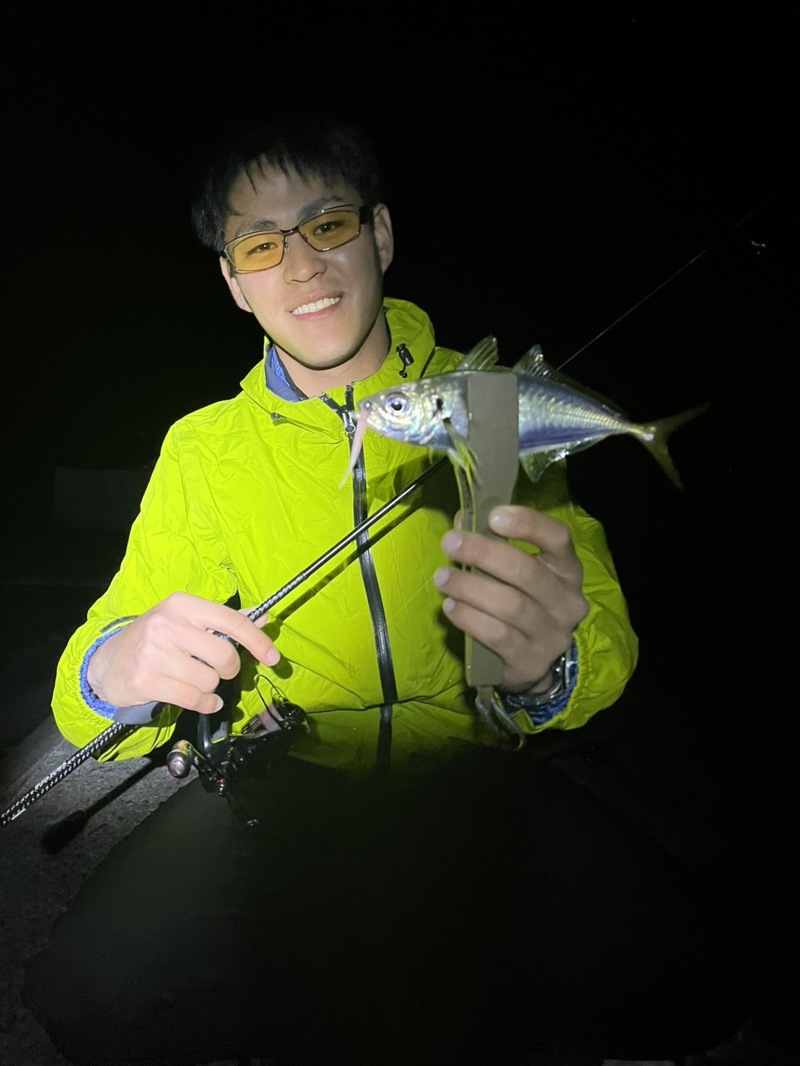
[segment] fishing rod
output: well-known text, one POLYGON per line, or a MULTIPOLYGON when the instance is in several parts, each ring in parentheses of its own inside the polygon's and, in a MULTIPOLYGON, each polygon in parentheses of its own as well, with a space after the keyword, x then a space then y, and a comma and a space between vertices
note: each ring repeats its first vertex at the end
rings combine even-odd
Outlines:
MULTIPOLYGON (((444 457, 432 465, 419 478, 371 516, 365 520, 271 597, 247 613, 248 620, 256 621, 351 543, 361 534, 382 518, 450 461, 444 457)), ((0 827, 12 821, 38 799, 85 761, 103 752, 113 743, 141 727, 117 721, 58 767, 0 815, 0 827)), ((750 210, 731 226, 690 258, 557 366, 560 370, 594 344, 676 279, 776 197, 777 192, 773 191, 767 198, 750 210)), ((485 660, 479 659, 481 666, 475 667, 481 676, 474 679, 480 692, 487 692, 486 679, 482 675, 491 669, 482 665, 485 660)), ((458 485, 463 506, 467 498, 463 485, 458 485)), ((509 723, 498 723, 484 714, 488 724, 494 727, 509 723)), ((164 705, 153 703, 153 715, 157 714, 164 705)), ((474 499, 469 505, 475 510, 481 509, 474 499)), ((485 698, 478 701, 479 707, 487 702, 485 698)), ((224 639, 232 640, 224 634, 220 634, 224 639)), ((474 486, 469 490, 474 494, 474 486)))
MULTIPOLYGON (((365 519, 351 531, 275 593, 256 607, 245 613, 250 622, 255 622, 359 537, 449 464, 449 459, 443 457, 432 464, 413 482, 373 514, 365 519)), ((6 825, 15 819, 37 800, 85 761, 103 752, 114 742, 143 727, 122 722, 115 722, 49 774, 3 812, 0 816, 0 826, 6 825)), ((153 717, 166 705, 162 703, 153 703, 153 717)), ((237 643, 224 634, 216 634, 235 645, 237 643)))

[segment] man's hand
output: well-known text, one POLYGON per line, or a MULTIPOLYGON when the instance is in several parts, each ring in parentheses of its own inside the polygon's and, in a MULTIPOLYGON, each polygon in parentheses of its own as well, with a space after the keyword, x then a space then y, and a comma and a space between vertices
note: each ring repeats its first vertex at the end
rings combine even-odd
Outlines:
MULTIPOLYGON (((222 678, 230 679, 238 674, 242 662, 232 642, 220 638, 217 633, 225 634, 266 665, 273 666, 281 657, 272 642, 243 612, 183 593, 174 593, 122 629, 97 649, 90 661, 87 674, 89 685, 99 698, 117 707, 135 706, 153 701, 172 704, 204 715, 221 710, 222 702, 214 691, 222 678)), ((266 613, 258 624, 266 622, 266 613)))
POLYGON ((482 574, 448 567, 439 569, 433 577, 437 588, 446 595, 442 608, 454 625, 497 653, 505 662, 504 689, 523 692, 541 679, 543 691, 550 684, 549 667, 571 645, 573 629, 588 615, 588 604, 582 593, 583 569, 574 548, 568 527, 526 506, 504 506, 493 509, 489 517, 492 530, 501 536, 535 544, 541 551, 534 556, 506 542, 457 529, 447 533, 441 544, 453 561, 482 570, 482 574))

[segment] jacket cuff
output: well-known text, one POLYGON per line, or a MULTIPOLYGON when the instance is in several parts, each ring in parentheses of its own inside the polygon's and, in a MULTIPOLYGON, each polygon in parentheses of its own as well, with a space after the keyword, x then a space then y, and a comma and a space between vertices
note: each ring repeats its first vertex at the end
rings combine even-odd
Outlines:
POLYGON ((116 720, 116 714, 119 708, 99 698, 92 689, 88 680, 88 668, 92 657, 99 647, 112 637, 133 620, 135 616, 130 616, 110 624, 86 652, 80 667, 79 676, 80 693, 86 705, 94 712, 110 720, 116 720))
POLYGON ((510 695, 497 694, 504 709, 510 717, 523 713, 533 727, 540 727, 546 725, 565 710, 577 685, 579 671, 578 650, 577 643, 574 639, 566 658, 563 678, 565 687, 552 699, 542 703, 535 700, 526 701, 526 694, 510 695))

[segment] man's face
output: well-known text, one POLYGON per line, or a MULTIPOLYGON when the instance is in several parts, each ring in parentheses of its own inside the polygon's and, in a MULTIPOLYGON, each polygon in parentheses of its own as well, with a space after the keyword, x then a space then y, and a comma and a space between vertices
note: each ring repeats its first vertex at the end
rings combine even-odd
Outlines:
MULTIPOLYGON (((337 383, 337 368, 341 368, 348 381, 367 376, 379 367, 387 352, 388 336, 382 312, 383 275, 392 260, 393 248, 391 222, 385 205, 375 209, 373 224, 363 225, 357 239, 324 253, 311 248, 298 232, 287 238, 282 262, 264 271, 237 274, 224 257, 221 261, 222 271, 238 307, 253 313, 271 340, 289 360, 290 368, 307 382, 314 371, 332 371, 323 375, 330 383, 337 383)), ((289 229, 321 209, 337 205, 362 203, 355 190, 343 182, 330 185, 321 179, 303 179, 271 168, 253 171, 254 181, 242 174, 233 187, 230 202, 232 210, 225 227, 225 241, 253 231, 289 229)))

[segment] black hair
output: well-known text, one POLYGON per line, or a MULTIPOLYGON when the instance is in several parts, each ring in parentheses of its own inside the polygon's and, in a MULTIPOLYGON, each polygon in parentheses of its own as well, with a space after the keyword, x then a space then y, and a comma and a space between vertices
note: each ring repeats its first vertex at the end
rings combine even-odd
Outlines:
POLYGON ((203 245, 221 255, 224 244, 224 227, 231 212, 229 198, 232 186, 242 173, 248 173, 253 179, 253 170, 271 167, 306 178, 320 178, 328 182, 343 181, 355 189, 365 206, 372 207, 383 201, 383 177, 381 164, 366 134, 358 125, 337 116, 320 117, 318 111, 313 115, 284 111, 263 123, 234 133, 205 169, 192 202, 191 217, 195 233, 203 245))

